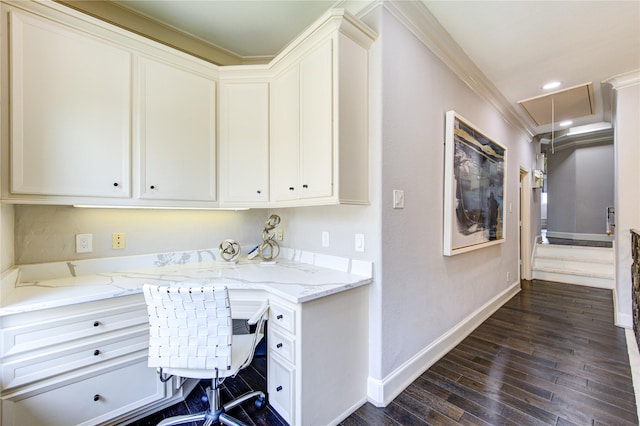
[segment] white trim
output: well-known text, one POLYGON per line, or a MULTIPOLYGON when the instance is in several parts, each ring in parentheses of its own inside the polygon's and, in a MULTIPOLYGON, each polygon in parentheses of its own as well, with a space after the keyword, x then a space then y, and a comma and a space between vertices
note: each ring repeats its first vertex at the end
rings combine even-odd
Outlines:
POLYGON ((618 312, 615 316, 616 320, 615 321, 615 325, 622 328, 629 329, 633 329, 633 318, 631 314, 620 313, 618 312))
POLYGON ((385 407, 410 384, 437 361, 449 352, 488 318, 521 290, 519 281, 517 281, 448 331, 443 335, 405 362, 383 379, 368 378, 367 391, 369 402, 378 407, 385 407))
POLYGON ((612 85, 613 89, 617 90, 636 85, 640 84, 640 70, 637 70, 630 72, 611 77, 602 83, 608 83, 612 85))
POLYGON ((532 188, 531 171, 521 164, 519 172, 519 204, 518 208, 521 209, 518 219, 520 228, 519 237, 520 257, 519 274, 521 274, 521 279, 532 280, 532 268, 533 262, 532 253, 535 249, 532 250, 531 233, 531 196, 532 188))
POLYGON ((529 137, 536 135, 534 129, 516 110, 455 41, 423 3, 419 1, 388 0, 381 3, 384 7, 390 13, 410 31, 439 59, 472 90, 494 107, 513 128, 529 137))
POLYGON ((576 240, 599 241, 613 241, 613 236, 608 236, 605 234, 576 233, 575 233, 547 231, 546 236, 552 238, 571 239, 576 240))
POLYGON ((627 328, 625 331, 627 346, 629 357, 629 362, 631 369, 632 378, 638 413, 638 418, 640 418, 640 353, 633 330, 627 328))

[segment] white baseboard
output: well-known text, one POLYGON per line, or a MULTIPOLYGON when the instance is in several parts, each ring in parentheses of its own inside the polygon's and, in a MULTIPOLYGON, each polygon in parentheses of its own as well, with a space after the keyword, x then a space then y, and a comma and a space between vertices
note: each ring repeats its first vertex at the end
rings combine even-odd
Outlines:
POLYGON ((626 339, 632 376, 632 380, 635 393, 637 410, 638 410, 638 418, 640 418, 640 352, 636 340, 635 335, 632 329, 627 328, 625 331, 625 335, 626 339))
POLYGON ((470 315, 435 341, 412 357, 383 379, 368 378, 368 401, 378 407, 385 407, 410 384, 436 362, 450 351, 510 299, 521 290, 519 281, 512 284, 505 290, 470 315))
POLYGON ((609 236, 605 234, 574 233, 565 232, 561 232, 547 231, 545 237, 550 238, 570 239, 575 240, 598 241, 613 241, 613 235, 609 236))
POLYGON ((617 312, 615 318, 616 318, 615 323, 616 326, 621 327, 627 329, 633 329, 633 319, 632 314, 626 314, 617 312))

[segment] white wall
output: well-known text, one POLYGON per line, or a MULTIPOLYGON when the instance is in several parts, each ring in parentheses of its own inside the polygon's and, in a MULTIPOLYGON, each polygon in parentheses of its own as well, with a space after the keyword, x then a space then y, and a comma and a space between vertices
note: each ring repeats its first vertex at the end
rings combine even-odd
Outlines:
POLYGON ((217 247, 223 239, 232 238, 244 244, 243 249, 260 241, 264 222, 268 216, 266 210, 234 211, 166 210, 86 209, 66 206, 15 205, 15 264, 24 264, 91 258, 111 257, 217 247), (93 235, 93 253, 75 254, 75 237, 76 233, 89 233, 93 235), (115 250, 111 248, 112 232, 125 232, 126 248, 115 250))
POLYGON ((615 194, 615 210, 616 214, 615 243, 616 260, 615 291, 616 324, 628 328, 632 327, 631 292, 631 246, 630 229, 640 229, 640 162, 640 72, 636 72, 631 84, 622 79, 614 83, 615 95, 615 151, 616 171, 615 194))

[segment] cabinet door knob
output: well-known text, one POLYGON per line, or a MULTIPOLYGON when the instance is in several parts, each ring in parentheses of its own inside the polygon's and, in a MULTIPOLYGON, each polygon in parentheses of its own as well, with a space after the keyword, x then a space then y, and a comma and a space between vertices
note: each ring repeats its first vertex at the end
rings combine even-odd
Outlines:
POLYGON ((276 389, 277 392, 281 391, 283 389, 282 386, 278 386, 276 389))
POLYGON ((276 317, 276 319, 280 320, 283 319, 283 315, 282 314, 278 314, 276 317))
POLYGON ((261 190, 257 190, 257 194, 261 194, 261 190))
POLYGON ((290 192, 291 191, 294 191, 294 187, 289 187, 290 192))
POLYGON ((93 354, 94 356, 98 356, 100 354, 100 350, 96 349, 93 354))
POLYGON ((114 187, 118 187, 119 186, 118 182, 114 182, 113 185, 114 187))
POLYGON ((279 343, 275 346, 278 348, 282 348, 283 344, 281 343, 279 343))
POLYGON ((303 184, 303 188, 308 188, 308 185, 307 184, 303 184))
POLYGON ((94 327, 96 327, 100 326, 100 322, 99 321, 95 321, 93 324, 94 327))
POLYGON ((156 189, 155 188, 155 185, 151 185, 150 188, 152 190, 156 189))
POLYGON ((96 394, 93 396, 93 400, 95 401, 99 401, 101 398, 102 397, 98 394, 96 394))

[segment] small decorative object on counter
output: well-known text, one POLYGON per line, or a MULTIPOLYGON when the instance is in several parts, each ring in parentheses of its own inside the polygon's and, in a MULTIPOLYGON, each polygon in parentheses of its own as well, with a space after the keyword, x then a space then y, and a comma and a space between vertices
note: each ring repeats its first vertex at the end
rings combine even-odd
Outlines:
POLYGON ((236 241, 232 239, 225 239, 220 243, 219 248, 219 252, 221 257, 224 261, 231 262, 237 262, 240 255, 241 249, 240 244, 236 241))
POLYGON ((274 240, 275 234, 271 231, 275 229, 280 223, 281 218, 277 215, 271 215, 265 223, 265 227, 262 233, 262 241, 258 248, 258 253, 261 258, 266 261, 274 260, 280 254, 280 249, 279 244, 274 240))

